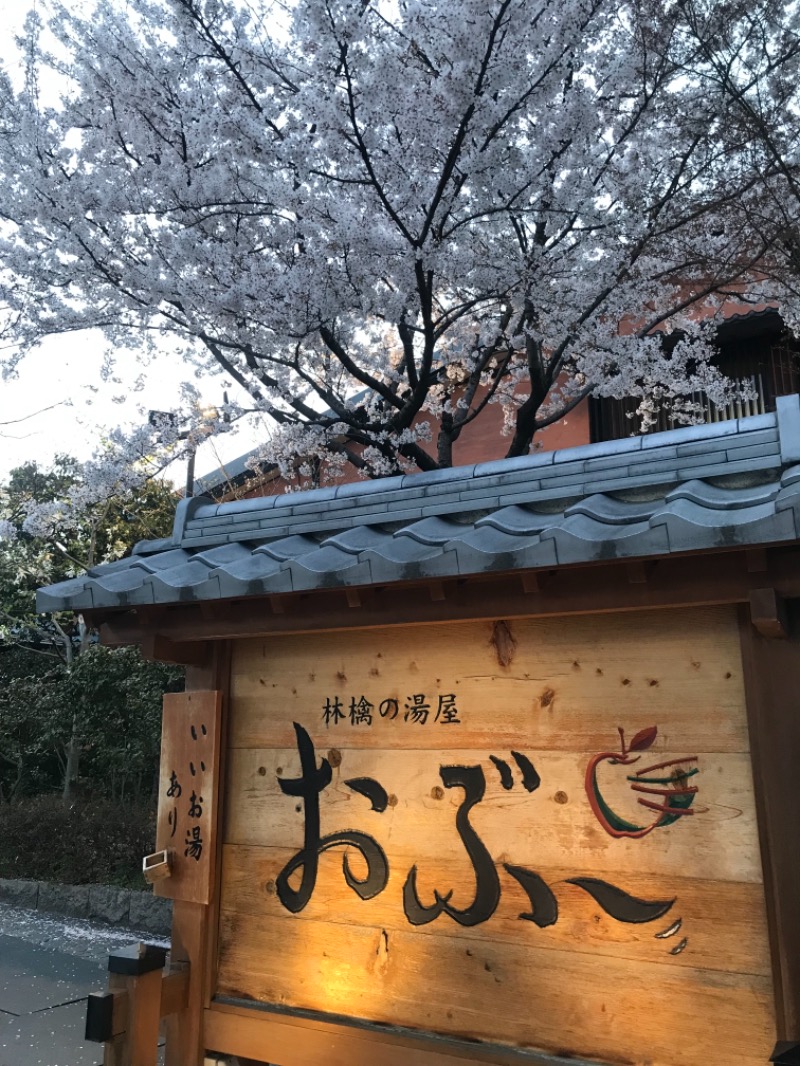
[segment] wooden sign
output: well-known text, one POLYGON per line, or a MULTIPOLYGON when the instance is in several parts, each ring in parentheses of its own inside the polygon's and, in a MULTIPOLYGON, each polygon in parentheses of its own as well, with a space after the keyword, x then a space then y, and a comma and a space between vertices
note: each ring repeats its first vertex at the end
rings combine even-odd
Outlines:
POLYGON ((210 903, 215 872, 216 844, 214 833, 219 774, 219 741, 221 714, 221 692, 197 691, 164 695, 164 701, 157 829, 157 850, 170 852, 170 876, 157 882, 154 887, 155 894, 175 899, 205 904, 210 903))
POLYGON ((244 641, 234 649, 221 895, 217 995, 241 1003, 258 1003, 615 1063, 696 1066, 719 1062, 764 1066, 774 1045, 773 999, 736 618, 732 610, 716 609, 509 622, 502 630, 484 621, 244 641))

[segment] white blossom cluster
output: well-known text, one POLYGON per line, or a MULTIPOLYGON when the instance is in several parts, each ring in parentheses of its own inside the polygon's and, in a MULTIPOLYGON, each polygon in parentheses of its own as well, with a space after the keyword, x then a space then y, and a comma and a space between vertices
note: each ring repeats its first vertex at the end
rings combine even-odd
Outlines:
MULTIPOLYGON (((170 463, 183 459, 208 436, 228 430, 230 426, 230 412, 199 408, 192 390, 188 390, 189 402, 166 418, 155 418, 143 424, 125 429, 117 427, 107 432, 90 460, 76 466, 76 479, 60 499, 48 502, 29 501, 21 530, 32 537, 48 537, 59 530, 71 530, 80 528, 82 517, 100 504, 133 496, 149 480, 161 474, 170 463)), ((0 539, 12 539, 15 534, 13 525, 7 532, 0 523, 0 539)))
MULTIPOLYGON (((370 476, 455 462, 460 433, 493 403, 504 409, 510 455, 528 452, 538 430, 558 419, 589 393, 638 397, 644 429, 664 405, 691 420, 693 392, 723 403, 732 386, 711 362, 715 349, 696 323, 715 320, 727 292, 754 301, 779 281, 752 269, 766 254, 759 235, 775 232, 775 211, 757 214, 758 156, 749 140, 725 141, 726 95, 690 18, 724 10, 723 29, 735 45, 757 9, 790 26, 792 4, 675 3, 669 0, 413 0, 297 0, 286 18, 267 0, 139 0, 133 5, 97 0, 87 15, 46 0, 23 40, 28 75, 21 91, 0 80, 0 170, 4 190, 0 231, 0 302, 7 371, 44 337, 99 327, 126 360, 146 338, 157 374, 159 337, 176 339, 198 373, 215 369, 237 383, 277 428, 257 458, 312 479, 323 455, 331 477, 348 461, 370 476), (65 88, 57 106, 43 104, 38 87, 45 70, 55 71, 65 88), (666 347, 660 337, 677 329, 685 339, 666 347)), ((147 465, 154 434, 145 429, 124 441, 112 438, 90 474, 91 491, 128 490, 147 465)), ((797 322, 799 304, 783 284, 789 321, 797 322)), ((56 513, 31 516, 31 522, 65 521, 56 513)))

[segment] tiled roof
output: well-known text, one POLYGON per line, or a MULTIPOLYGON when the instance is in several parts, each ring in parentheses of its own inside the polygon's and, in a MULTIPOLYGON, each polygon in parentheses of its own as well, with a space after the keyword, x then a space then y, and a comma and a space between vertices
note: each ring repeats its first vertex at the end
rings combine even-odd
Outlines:
POLYGON ((131 557, 92 569, 82 576, 39 591, 39 611, 103 608, 216 600, 344 586, 358 586, 522 569, 547 568, 598 561, 794 541, 800 537, 800 397, 780 397, 777 413, 471 466, 222 504, 200 497, 180 502, 172 539, 139 543, 131 557))

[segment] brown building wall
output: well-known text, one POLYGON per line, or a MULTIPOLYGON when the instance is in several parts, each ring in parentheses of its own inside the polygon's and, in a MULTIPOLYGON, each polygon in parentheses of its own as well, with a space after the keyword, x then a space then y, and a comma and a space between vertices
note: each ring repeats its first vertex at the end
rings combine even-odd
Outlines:
MULTIPOLYGON (((479 417, 464 430, 454 449, 454 465, 459 466, 469 465, 503 458, 509 446, 510 438, 503 434, 503 415, 498 406, 486 407, 479 417)), ((549 451, 573 447, 590 442, 590 434, 588 402, 584 401, 565 418, 536 434, 533 451, 549 451)), ((226 495, 222 499, 249 498, 284 493, 287 486, 286 480, 278 476, 273 476, 226 495)), ((360 474, 349 465, 336 483, 349 483, 359 480, 360 474)), ((425 447, 430 454, 435 454, 435 430, 434 440, 425 447)), ((323 478, 323 484, 330 483, 323 478)))

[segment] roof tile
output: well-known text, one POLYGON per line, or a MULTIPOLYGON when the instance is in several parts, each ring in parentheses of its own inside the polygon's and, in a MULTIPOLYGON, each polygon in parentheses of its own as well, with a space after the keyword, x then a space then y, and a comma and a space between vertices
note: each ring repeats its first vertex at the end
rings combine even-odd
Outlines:
POLYGON ((180 504, 172 541, 143 542, 131 558, 95 568, 82 577, 39 591, 39 610, 123 607, 138 603, 179 603, 315 589, 589 563, 608 559, 638 557, 796 540, 800 526, 800 399, 781 399, 777 415, 760 416, 485 464, 222 505, 196 498, 180 504))

